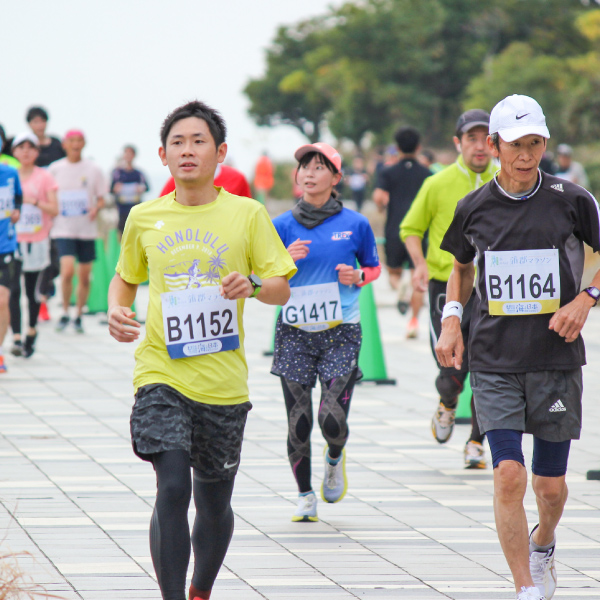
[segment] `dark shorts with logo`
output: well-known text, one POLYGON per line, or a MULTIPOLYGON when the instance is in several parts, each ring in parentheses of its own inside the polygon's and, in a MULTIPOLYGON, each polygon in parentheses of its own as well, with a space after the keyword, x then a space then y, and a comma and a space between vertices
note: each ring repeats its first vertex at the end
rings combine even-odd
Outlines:
POLYGON ((170 386, 163 384, 151 384, 139 388, 135 396, 135 401, 130 420, 132 443, 135 454, 144 460, 152 461, 152 454, 173 450, 186 450, 190 455, 190 463, 200 480, 210 482, 234 479, 239 466, 243 435, 248 412, 252 407, 250 402, 234 405, 214 405, 192 401, 170 386))
POLYGON ((496 429, 510 429, 532 434, 545 441, 560 442, 572 439, 579 439, 582 420, 582 369, 578 368, 573 370, 559 370, 522 373, 497 373, 471 372, 471 382, 479 425, 482 433, 496 429))
POLYGON ((15 265, 13 253, 5 253, 0 255, 0 286, 10 289, 15 272, 15 265))
POLYGON ((342 324, 328 330, 316 332, 307 332, 300 329, 283 323, 280 314, 276 326, 273 363, 271 373, 314 388, 318 375, 324 382, 345 375, 357 368, 362 336, 360 323, 342 324))

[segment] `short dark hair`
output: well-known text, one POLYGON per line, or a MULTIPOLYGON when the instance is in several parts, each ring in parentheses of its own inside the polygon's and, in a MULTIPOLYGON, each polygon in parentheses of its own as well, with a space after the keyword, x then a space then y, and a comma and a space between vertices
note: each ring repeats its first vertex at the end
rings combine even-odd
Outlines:
POLYGON ((499 141, 500 137, 498 132, 497 132, 490 134, 491 140, 495 148, 499 151, 499 141))
POLYGON ((402 127, 396 132, 394 137, 397 145, 401 152, 405 154, 411 154, 415 152, 419 144, 420 136, 418 130, 413 127, 408 126, 406 127, 402 127))
POLYGON ((309 152, 304 154, 300 160, 298 166, 300 167, 304 167, 310 163, 313 157, 317 157, 320 163, 324 165, 329 170, 334 174, 338 174, 339 172, 333 163, 323 154, 319 152, 309 152))
POLYGON ((41 117, 46 122, 50 119, 47 111, 43 107, 35 106, 28 109, 26 116, 26 120, 29 124, 33 119, 37 117, 41 117))
POLYGON ((133 153, 135 157, 137 155, 137 151, 135 147, 135 146, 128 144, 124 146, 123 150, 125 150, 130 149, 133 153))
POLYGON ((161 127, 160 133, 161 145, 165 148, 168 135, 174 124, 180 120, 192 117, 201 119, 206 122, 217 148, 225 141, 227 132, 225 122, 219 112, 200 101, 192 101, 173 110, 165 119, 161 127))

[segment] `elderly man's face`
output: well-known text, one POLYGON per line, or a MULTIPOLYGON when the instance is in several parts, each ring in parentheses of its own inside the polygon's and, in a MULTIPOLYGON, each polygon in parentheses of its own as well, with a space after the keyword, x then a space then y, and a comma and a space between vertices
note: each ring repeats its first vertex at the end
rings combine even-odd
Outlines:
POLYGON ((540 135, 530 134, 517 139, 512 142, 507 142, 499 137, 499 149, 494 148, 490 136, 487 141, 494 156, 500 160, 502 176, 511 182, 512 186, 518 189, 527 190, 536 184, 539 165, 546 148, 546 139, 540 135))

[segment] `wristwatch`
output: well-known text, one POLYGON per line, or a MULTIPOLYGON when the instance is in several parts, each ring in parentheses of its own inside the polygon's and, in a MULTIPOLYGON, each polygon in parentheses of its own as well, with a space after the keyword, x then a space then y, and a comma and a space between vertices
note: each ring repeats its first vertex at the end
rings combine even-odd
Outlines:
POLYGON ((584 289, 583 291, 587 293, 590 297, 595 300, 595 304, 593 305, 597 304, 597 303, 600 298, 600 289, 597 288, 593 286, 584 289))
POLYGON ((254 298, 259 294, 262 287, 262 280, 257 276, 258 275, 252 274, 248 276, 248 278, 254 290, 252 294, 251 293, 250 298, 254 298))
POLYGON ((365 281, 365 274, 363 270, 362 269, 358 269, 359 273, 360 281, 359 283, 364 283, 365 281))

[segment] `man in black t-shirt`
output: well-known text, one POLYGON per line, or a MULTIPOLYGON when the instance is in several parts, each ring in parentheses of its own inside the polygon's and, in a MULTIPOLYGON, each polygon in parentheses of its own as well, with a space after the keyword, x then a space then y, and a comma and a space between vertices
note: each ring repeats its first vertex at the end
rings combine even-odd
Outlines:
POLYGON ((600 270, 589 288, 580 292, 584 242, 600 252, 600 211, 591 193, 578 186, 538 170, 549 134, 541 107, 532 97, 513 95, 500 102, 491 112, 488 144, 494 156, 500 160, 501 169, 492 181, 461 199, 441 247, 455 256, 454 267, 448 283, 441 335, 435 351, 442 366, 459 368, 464 351, 460 323, 462 308, 470 297, 477 264, 476 296, 472 313, 469 345, 471 380, 481 430, 487 434, 494 465, 494 508, 499 539, 514 579, 518 600, 551 599, 556 587, 555 532, 568 496, 565 476, 571 440, 580 438, 581 422, 582 367, 585 363, 585 349, 580 334, 589 312, 600 296, 600 270), (527 521, 523 504, 527 478, 521 446, 522 433, 533 433, 532 485, 537 501, 540 521, 528 538, 527 521))
POLYGON ((46 135, 46 128, 49 117, 47 112, 43 107, 35 106, 29 109, 26 115, 26 120, 33 133, 35 134, 39 141, 39 155, 36 161, 36 165, 40 167, 47 167, 52 163, 66 156, 62 143, 57 137, 46 135))
MULTIPOLYGON (((402 220, 408 211, 424 180, 432 173, 417 160, 420 137, 419 132, 411 127, 402 127, 394 135, 400 154, 399 162, 381 170, 374 193, 373 199, 380 210, 387 210, 385 229, 385 244, 386 262, 391 286, 400 292, 398 308, 403 315, 408 308, 401 295, 400 284, 403 268, 407 267, 412 270, 414 266, 406 247, 400 239, 399 227, 402 220)), ((407 331, 407 338, 415 338, 418 334, 418 314, 423 304, 423 292, 413 288, 410 304, 412 312, 407 331)))

